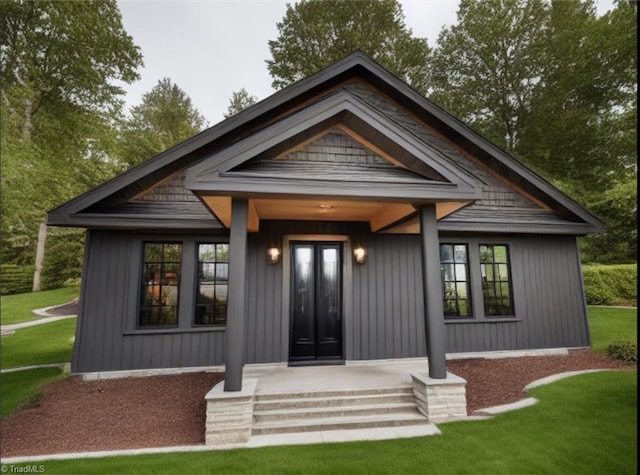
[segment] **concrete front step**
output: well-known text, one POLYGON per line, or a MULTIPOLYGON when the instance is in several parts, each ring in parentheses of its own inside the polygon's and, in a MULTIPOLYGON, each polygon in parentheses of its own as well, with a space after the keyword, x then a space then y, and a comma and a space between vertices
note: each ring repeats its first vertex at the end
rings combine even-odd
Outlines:
POLYGON ((377 395, 394 393, 413 394, 412 386, 393 386, 391 387, 375 387, 356 389, 333 389, 329 390, 276 392, 257 392, 254 396, 254 401, 260 401, 284 399, 319 398, 358 396, 377 395))
POLYGON ((254 398, 253 413, 252 436, 270 434, 303 433, 322 431, 331 431, 412 426, 427 423, 427 419, 417 411, 412 386, 395 386, 391 387, 375 387, 355 389, 338 389, 307 392, 297 391, 286 393, 257 393, 254 398))
POLYGON ((290 419, 284 420, 254 423, 252 429, 252 435, 279 434, 285 433, 310 432, 332 430, 346 430, 388 427, 411 426, 424 424, 428 424, 427 419, 416 411, 413 413, 397 413, 370 415, 351 416, 336 418, 312 418, 290 419))
POLYGON ((311 407, 291 409, 256 411, 254 407, 253 419, 254 423, 273 421, 304 419, 327 418, 338 418, 365 415, 378 415, 396 413, 417 413, 415 402, 404 403, 390 402, 376 404, 367 404, 343 406, 323 407, 311 407))
POLYGON ((390 393, 372 394, 343 396, 319 397, 295 397, 286 399, 278 398, 272 400, 262 399, 254 402, 254 411, 259 411, 293 409, 314 408, 361 405, 392 403, 415 403, 415 397, 411 392, 403 391, 390 393))

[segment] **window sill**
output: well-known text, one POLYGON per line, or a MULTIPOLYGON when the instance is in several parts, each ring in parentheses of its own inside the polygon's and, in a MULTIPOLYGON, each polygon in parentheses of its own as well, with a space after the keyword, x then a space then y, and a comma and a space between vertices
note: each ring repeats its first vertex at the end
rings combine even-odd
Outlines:
POLYGON ((139 329, 122 332, 124 336, 144 335, 165 334, 190 333, 218 332, 222 331, 226 331, 226 326, 201 326, 203 327, 181 328, 170 328, 164 329, 160 328, 148 329, 139 329))
POLYGON ((444 320, 445 324, 457 324, 461 323, 468 324, 495 323, 505 323, 520 322, 524 321, 520 318, 510 317, 503 317, 497 318, 492 318, 460 319, 453 319, 449 318, 444 320))

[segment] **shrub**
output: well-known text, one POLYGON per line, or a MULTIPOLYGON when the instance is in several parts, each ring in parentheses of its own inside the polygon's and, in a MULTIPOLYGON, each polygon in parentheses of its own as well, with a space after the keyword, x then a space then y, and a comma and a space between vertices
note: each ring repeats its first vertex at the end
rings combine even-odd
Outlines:
POLYGON ((637 344, 631 341, 625 340, 620 341, 615 341, 610 344, 607 349, 608 354, 615 359, 620 360, 627 362, 637 363, 637 344))
POLYGON ((624 265, 591 265, 583 266, 583 271, 587 303, 591 305, 610 305, 618 303, 630 303, 635 304, 637 301, 637 264, 626 264, 624 265))
POLYGON ((33 284, 34 266, 2 265, 0 268, 0 294, 4 295, 8 295, 27 292, 31 292, 33 284))

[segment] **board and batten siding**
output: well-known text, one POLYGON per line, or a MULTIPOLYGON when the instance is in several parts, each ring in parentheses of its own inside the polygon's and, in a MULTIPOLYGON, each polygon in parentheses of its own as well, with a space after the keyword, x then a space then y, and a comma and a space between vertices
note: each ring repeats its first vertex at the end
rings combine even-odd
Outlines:
MULTIPOLYGON (((288 362, 289 317, 283 293, 289 274, 282 259, 277 265, 267 264, 266 251, 270 245, 282 246, 287 236, 346 236, 343 261, 350 262, 345 276, 343 334, 345 360, 422 357, 426 355, 422 285, 420 237, 416 235, 371 234, 366 223, 343 223, 300 221, 262 221, 259 233, 249 235, 247 256, 245 363, 288 362), (366 264, 353 264, 351 248, 362 244, 367 250, 366 264)), ((184 262, 180 300, 180 328, 164 331, 136 330, 142 244, 146 240, 184 240, 184 244, 211 240, 211 235, 145 234, 93 230, 88 232, 80 307, 72 365, 73 372, 210 366, 224 364, 225 328, 191 328, 195 266, 184 262)), ((440 236, 440 242, 467 242, 471 247, 483 243, 509 244, 516 318, 503 320, 476 318, 471 322, 446 321, 447 353, 590 346, 576 238, 568 236, 526 236, 520 235, 476 237, 440 236)), ((226 236, 213 236, 223 242, 226 236)))
MULTIPOLYGON (((493 318, 489 319, 475 318, 473 323, 462 323, 446 319, 447 353, 552 348, 590 347, 590 340, 578 250, 576 238, 571 236, 531 236, 471 238, 440 237, 440 242, 465 242, 475 246, 482 244, 508 244, 510 253, 515 318, 493 318)), ((478 298, 477 291, 472 298, 478 298)))
MULTIPOLYGON (((219 365, 224 362, 224 332, 217 329, 206 329, 136 330, 142 253, 142 242, 155 240, 180 241, 185 237, 181 235, 140 235, 128 233, 92 230, 87 235, 78 323, 71 369, 75 373, 84 372, 187 367, 219 365)), ((180 290, 180 312, 181 326, 187 326, 192 316, 190 310, 186 316, 184 309, 190 306, 196 292, 185 289, 183 284, 180 290)), ((206 242, 208 236, 198 236, 194 238, 206 242)), ((182 284, 185 278, 190 277, 193 286, 193 277, 185 276, 183 271, 182 284)))

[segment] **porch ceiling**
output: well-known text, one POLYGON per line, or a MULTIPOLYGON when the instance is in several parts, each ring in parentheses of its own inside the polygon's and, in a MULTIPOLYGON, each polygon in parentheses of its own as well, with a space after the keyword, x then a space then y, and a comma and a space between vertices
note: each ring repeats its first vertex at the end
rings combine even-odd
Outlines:
MULTIPOLYGON (((351 221, 368 222, 373 232, 382 230, 393 224, 401 222, 415 213, 416 209, 414 205, 406 203, 373 201, 310 198, 306 199, 275 197, 268 198, 249 198, 249 213, 248 232, 255 232, 259 230, 260 219, 277 220, 351 221)), ((231 196, 201 196, 202 200, 217 218, 225 227, 230 228, 231 224, 231 196)), ((440 219, 467 205, 469 202, 438 202, 436 206, 437 219, 440 219)), ((401 233, 415 233, 414 228, 405 229, 399 228, 401 233)))

